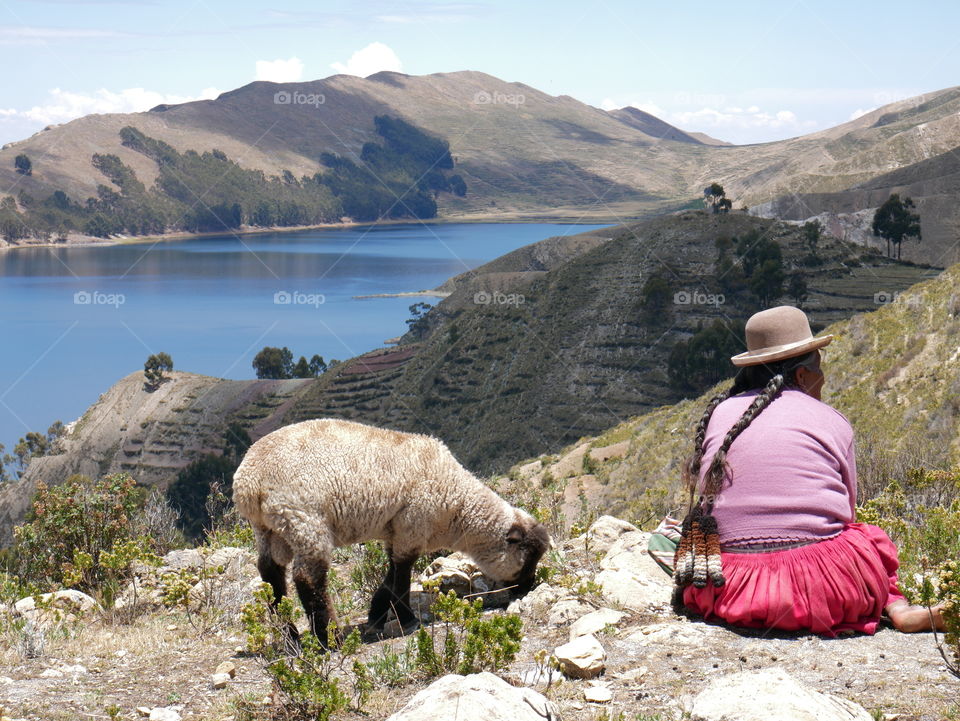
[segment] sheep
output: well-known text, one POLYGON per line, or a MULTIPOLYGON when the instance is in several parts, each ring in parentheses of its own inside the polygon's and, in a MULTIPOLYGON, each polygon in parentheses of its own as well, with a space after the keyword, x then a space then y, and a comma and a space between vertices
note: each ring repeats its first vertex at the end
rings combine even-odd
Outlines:
POLYGON ((513 587, 512 596, 525 595, 533 586, 537 564, 551 543, 547 529, 529 514, 509 504, 457 462, 443 442, 428 436, 382 429, 339 419, 319 419, 292 424, 264 436, 250 447, 233 478, 233 499, 239 514, 251 523, 258 546, 258 569, 264 582, 272 585, 275 603, 286 594, 286 567, 292 562, 293 581, 313 631, 322 642, 334 615, 325 584, 334 548, 373 539, 384 541, 390 563, 385 579, 371 600, 366 633, 381 631, 392 608, 405 634, 419 623, 409 604, 411 567, 420 554, 440 549, 459 550, 472 557, 486 574, 513 587))

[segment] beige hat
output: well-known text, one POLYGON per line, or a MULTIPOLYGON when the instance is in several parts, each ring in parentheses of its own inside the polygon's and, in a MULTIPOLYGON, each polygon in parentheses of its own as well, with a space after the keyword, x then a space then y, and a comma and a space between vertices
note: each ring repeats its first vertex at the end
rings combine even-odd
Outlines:
POLYGON ((746 366, 773 362, 805 354, 828 345, 833 339, 832 335, 813 337, 806 314, 800 309, 790 306, 778 306, 754 314, 746 323, 745 332, 748 351, 730 358, 735 366, 746 366))

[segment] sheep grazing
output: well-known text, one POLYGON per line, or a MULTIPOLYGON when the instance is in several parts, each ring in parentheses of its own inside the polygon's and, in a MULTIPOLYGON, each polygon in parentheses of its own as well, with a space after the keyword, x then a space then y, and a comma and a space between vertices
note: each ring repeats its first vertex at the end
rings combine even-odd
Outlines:
POLYGON ((334 614, 325 586, 334 548, 377 538, 385 543, 390 563, 385 580, 373 596, 368 617, 368 631, 382 628, 392 607, 404 631, 416 626, 417 620, 409 605, 410 576, 413 563, 420 554, 441 549, 458 550, 470 555, 486 574, 514 588, 513 595, 523 595, 533 587, 536 566, 551 542, 545 527, 527 513, 510 505, 462 466, 442 442, 428 436, 393 431, 337 419, 303 421, 271 432, 252 445, 234 475, 233 500, 240 514, 252 524, 259 549, 258 569, 263 580, 273 587, 275 602, 286 594, 286 567, 292 562, 293 580, 313 631, 322 641, 334 614))

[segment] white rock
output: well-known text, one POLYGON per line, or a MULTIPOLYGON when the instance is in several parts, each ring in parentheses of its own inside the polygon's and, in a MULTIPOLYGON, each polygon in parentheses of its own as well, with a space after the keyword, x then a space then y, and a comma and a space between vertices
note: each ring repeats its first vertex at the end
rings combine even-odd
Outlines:
POLYGON ((585 635, 555 649, 554 654, 560 663, 560 667, 564 674, 573 678, 592 678, 598 675, 604 670, 606 655, 604 648, 593 635, 585 635))
POLYGON ((608 515, 604 515, 599 518, 590 526, 585 535, 589 549, 594 552, 607 552, 611 547, 623 534, 631 532, 640 532, 637 527, 624 520, 608 515))
POLYGON ((180 713, 176 709, 169 707, 158 707, 151 709, 149 717, 149 721, 181 721, 180 713))
POLYGON ((39 626, 46 626, 58 619, 76 617, 96 607, 97 603, 92 597, 79 591, 71 589, 67 589, 23 598, 14 604, 14 615, 23 617, 39 626))
POLYGON ((14 684, 14 679, 4 676, 0 676, 0 685, 14 684))
POLYGON ((421 575, 418 580, 420 585, 430 582, 439 584, 438 590, 443 594, 451 590, 461 597, 480 593, 485 606, 504 606, 509 600, 509 591, 498 591, 503 586, 482 572, 472 559, 458 551, 447 556, 435 559, 421 575))
POLYGON ((230 680, 231 676, 226 673, 216 673, 212 675, 211 683, 214 689, 220 689, 225 688, 230 680))
POLYGON ((672 588, 670 580, 656 564, 646 551, 650 534, 633 530, 623 534, 614 542, 600 563, 601 571, 595 578, 596 583, 601 586, 603 596, 610 602, 633 610, 646 610, 656 607, 665 607, 669 605, 672 588))
POLYGON ((628 614, 608 608, 601 608, 586 614, 578 619, 571 625, 569 633, 571 641, 580 636, 599 633, 609 625, 615 625, 628 614))
POLYGON ((559 600, 551 609, 548 618, 548 624, 551 626, 561 626, 572 622, 589 613, 593 607, 589 604, 574 598, 559 600))
POLYGON ((61 678, 65 675, 62 672, 56 669, 49 668, 40 673, 40 678, 44 678, 48 679, 53 678, 61 678))
POLYGON ((214 673, 217 674, 227 674, 230 678, 234 678, 236 674, 236 664, 232 661, 224 661, 217 666, 214 673))
POLYGON ((702 644, 706 638, 715 633, 715 627, 700 623, 664 622, 639 627, 634 630, 626 637, 626 641, 642 645, 659 645, 696 646, 702 644))
POLYGON ((693 721, 727 721, 731 719, 738 721, 871 721, 872 716, 858 704, 832 695, 819 692, 799 682, 781 668, 771 668, 761 670, 735 673, 716 679, 694 699, 691 714, 693 721))
POLYGON ((140 707, 136 707, 136 711, 140 716, 145 717, 149 717, 152 710, 148 707, 142 706, 138 706, 140 707))
POLYGON ((549 608, 561 598, 566 595, 566 591, 551 586, 546 583, 542 583, 525 596, 512 602, 507 609, 510 613, 531 614, 537 616, 548 612, 549 608))
POLYGON ((390 717, 388 721, 430 721, 454 717, 459 721, 541 721, 559 718, 557 710, 553 704, 542 695, 529 688, 515 688, 491 673, 486 672, 466 676, 452 675, 444 676, 417 694, 399 711, 390 717))
POLYGON ((589 686, 583 690, 584 699, 589 702, 594 703, 607 703, 611 701, 613 697, 612 691, 607 686, 601 685, 592 685, 594 686, 589 686))

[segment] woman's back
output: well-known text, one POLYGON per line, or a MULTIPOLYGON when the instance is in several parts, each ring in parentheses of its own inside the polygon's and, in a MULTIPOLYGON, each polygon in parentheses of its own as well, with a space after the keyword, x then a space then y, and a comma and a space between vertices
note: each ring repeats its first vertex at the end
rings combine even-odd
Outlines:
MULTIPOLYGON (((852 429, 846 418, 831 407, 797 389, 787 388, 735 438, 726 456, 730 472, 714 505, 721 543, 727 547, 753 542, 769 543, 821 540, 838 535, 853 520, 856 497, 856 472, 852 429)), ((717 406, 707 427, 701 471, 701 483, 724 436, 756 397, 755 391, 728 398, 717 406)))

